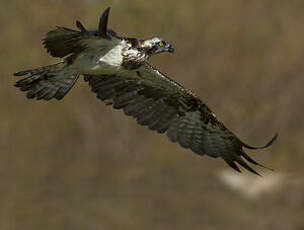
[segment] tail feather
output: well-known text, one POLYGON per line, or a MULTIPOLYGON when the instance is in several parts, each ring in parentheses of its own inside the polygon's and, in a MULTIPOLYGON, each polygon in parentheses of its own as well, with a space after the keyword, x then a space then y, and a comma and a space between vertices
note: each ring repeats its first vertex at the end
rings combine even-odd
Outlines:
POLYGON ((38 100, 44 99, 45 100, 49 100, 55 98, 59 100, 63 98, 73 86, 77 80, 79 76, 79 74, 69 70, 65 62, 60 62, 53 65, 42 67, 35 69, 17 72, 13 74, 16 76, 24 76, 29 74, 29 76, 16 82, 15 86, 20 88, 21 91, 27 91, 27 98, 31 99, 35 98, 38 100))

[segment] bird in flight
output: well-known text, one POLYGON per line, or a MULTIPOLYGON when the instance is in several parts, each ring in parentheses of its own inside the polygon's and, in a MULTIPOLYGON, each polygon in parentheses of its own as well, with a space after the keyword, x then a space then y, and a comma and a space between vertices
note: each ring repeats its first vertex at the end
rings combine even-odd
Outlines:
POLYGON ((166 52, 174 52, 173 46, 166 41, 157 37, 145 40, 120 36, 112 30, 108 29, 108 20, 110 8, 107 8, 101 16, 97 30, 87 30, 80 22, 76 21, 77 30, 61 27, 49 31, 43 41, 44 46, 53 57, 64 58, 60 62, 39 68, 16 72, 14 76, 27 76, 14 84, 22 91, 27 91, 27 98, 32 98, 48 100, 55 98, 59 101, 66 95, 76 82, 79 76, 83 75, 92 90, 100 100, 104 101, 106 105, 112 105, 114 109, 122 109, 126 115, 134 117, 139 124, 161 133, 167 133, 168 138, 173 142, 178 142, 183 148, 187 148, 200 155, 206 155, 216 158, 221 157, 231 167, 240 172, 239 165, 253 173, 259 175, 248 163, 259 166, 265 167, 247 155, 243 148, 254 149, 261 149, 269 147, 277 138, 277 133, 266 145, 259 147, 253 147, 243 142, 220 122, 206 104, 191 91, 185 88, 149 64, 148 59, 153 55, 166 52))

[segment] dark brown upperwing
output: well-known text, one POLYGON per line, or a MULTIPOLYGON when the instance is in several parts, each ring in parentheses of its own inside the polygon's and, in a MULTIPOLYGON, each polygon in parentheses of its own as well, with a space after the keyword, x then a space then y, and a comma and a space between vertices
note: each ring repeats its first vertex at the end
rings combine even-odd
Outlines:
POLYGON ((108 7, 103 13, 100 18, 98 29, 98 35, 104 38, 107 38, 107 33, 108 29, 107 29, 109 13, 110 11, 110 7, 108 7))
MULTIPOLYGON (((206 154, 212 157, 222 157, 234 170, 241 171, 235 163, 236 162, 251 172, 259 175, 256 171, 251 168, 244 160, 256 165, 262 166, 247 155, 241 147, 249 147, 242 142, 218 120, 209 108, 194 94, 146 63, 135 71, 127 71, 118 75, 85 76, 85 80, 88 81, 93 92, 97 93, 97 97, 108 104, 112 104, 115 109, 123 109, 124 113, 135 118, 140 125, 148 126, 151 130, 155 130, 160 133, 166 132, 169 139, 173 142, 178 142, 183 148, 189 148, 194 152, 200 155, 206 154)), ((272 140, 269 145, 274 141, 272 140)))
POLYGON ((86 47, 85 43, 80 42, 85 39, 88 39, 93 36, 88 32, 78 31, 63 27, 57 27, 57 29, 49 31, 46 35, 46 36, 43 40, 43 42, 44 46, 51 55, 55 57, 59 57, 62 58, 70 54, 76 54, 81 52, 86 49, 86 47))
POLYGON ((88 31, 79 20, 76 21, 76 26, 80 31, 75 30, 64 27, 57 27, 57 29, 49 31, 46 36, 43 40, 44 45, 47 50, 52 56, 61 58, 71 54, 77 54, 89 47, 98 48, 104 44, 98 44, 96 47, 96 40, 102 41, 105 40, 110 40, 112 36, 118 38, 113 30, 107 30, 108 19, 110 8, 107 8, 102 15, 99 22, 99 26, 98 30, 94 31, 88 31))

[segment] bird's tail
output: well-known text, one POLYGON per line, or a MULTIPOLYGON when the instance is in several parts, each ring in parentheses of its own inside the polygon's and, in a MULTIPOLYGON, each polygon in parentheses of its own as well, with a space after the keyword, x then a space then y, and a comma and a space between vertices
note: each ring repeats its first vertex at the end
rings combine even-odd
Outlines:
POLYGON ((29 70, 14 73, 15 76, 23 76, 29 74, 29 76, 20 80, 15 83, 15 86, 20 88, 21 91, 27 91, 27 98, 35 98, 38 100, 44 99, 45 100, 49 100, 53 98, 59 100, 63 98, 73 86, 79 77, 78 73, 70 69, 67 62, 64 61, 51 65, 29 70))

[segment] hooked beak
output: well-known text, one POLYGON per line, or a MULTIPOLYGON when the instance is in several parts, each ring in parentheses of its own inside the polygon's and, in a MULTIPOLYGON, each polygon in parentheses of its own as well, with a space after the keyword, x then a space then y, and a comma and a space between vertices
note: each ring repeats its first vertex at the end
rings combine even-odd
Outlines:
POLYGON ((168 43, 164 46, 160 48, 162 49, 161 50, 164 52, 166 52, 173 53, 174 51, 174 49, 172 45, 168 43))

